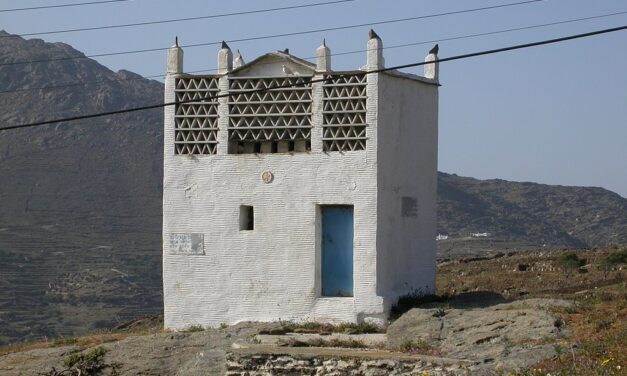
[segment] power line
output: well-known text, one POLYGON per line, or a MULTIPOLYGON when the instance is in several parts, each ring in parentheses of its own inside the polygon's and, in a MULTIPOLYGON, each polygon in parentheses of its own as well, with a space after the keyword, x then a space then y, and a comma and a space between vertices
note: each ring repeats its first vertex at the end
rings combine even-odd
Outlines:
MULTIPOLYGON (((426 44, 473 38, 484 36, 495 35, 506 33, 533 29, 558 25, 589 20, 596 19, 625 14, 627 14, 627 10, 626 11, 618 12, 606 14, 573 19, 540 24, 504 29, 493 31, 450 37, 439 39, 435 39, 424 41, 401 44, 384 47, 386 49, 393 49, 426 44)), ((365 50, 358 50, 342 52, 334 54, 334 56, 338 56, 359 53, 368 51, 367 49, 365 50)))
MULTIPOLYGON (((451 37, 414 42, 382 47, 385 49, 391 49, 402 48, 433 43, 439 43, 447 41, 466 39, 512 32, 558 25, 589 20, 596 19, 625 14, 627 14, 627 10, 622 12, 618 12, 606 14, 553 22, 499 30, 487 32, 463 35, 451 37)), ((110 79, 95 81, 88 81, 61 85, 19 89, 0 91, 0 94, 4 94, 28 91, 41 90, 50 90, 78 86, 83 86, 93 84, 99 84, 115 82, 130 81, 163 77, 163 73, 160 74, 121 79, 110 79)), ((368 49, 357 50, 333 53, 329 56, 340 56, 368 52, 368 49)), ((191 74, 217 71, 217 69, 212 69, 197 70, 185 72, 191 74)), ((311 60, 317 58, 314 56, 302 58, 305 60, 311 60)))
MULTIPOLYGON (((492 6, 476 8, 412 17, 366 23, 343 26, 325 28, 294 32, 244 38, 227 40, 230 43, 268 39, 282 37, 318 33, 323 32, 343 30, 362 27, 370 27, 377 25, 411 21, 422 19, 438 17, 489 10, 541 2, 545 0, 527 0, 517 2, 492 6)), ((142 53, 161 51, 166 51, 169 47, 161 47, 157 48, 143 49, 104 53, 89 55, 73 56, 58 58, 2 63, 0 66, 39 63, 79 59, 142 53)), ((219 45, 223 41, 209 42, 185 45, 180 46, 184 48, 191 48, 214 45, 219 45)))
POLYGON ((336 1, 331 1, 290 6, 264 9, 237 12, 211 15, 172 19, 150 21, 124 24, 109 25, 93 27, 57 30, 0 36, 4 38, 9 37, 19 37, 44 35, 90 31, 133 27, 160 24, 191 21, 216 18, 262 13, 305 8, 336 4, 357 1, 355 0, 334 0, 336 1))
POLYGON ((131 0, 104 0, 100 1, 94 1, 78 3, 62 4, 51 5, 20 8, 6 9, 0 9, 0 12, 11 12, 22 11, 35 10, 56 8, 73 7, 89 5, 103 4, 110 3, 115 3, 133 1, 131 0))
MULTIPOLYGON (((210 96, 206 96, 201 99, 194 99, 156 104, 132 108, 78 116, 22 124, 0 128, 0 131, 38 126, 100 117, 127 113, 160 108, 173 105, 197 102, 205 100, 213 100, 223 97, 228 97, 241 94, 242 92, 234 93, 226 92, 228 93, 210 96)), ((618 27, 590 32, 552 39, 529 43, 510 46, 501 48, 458 55, 446 58, 438 59, 438 63, 458 60, 481 56, 545 45, 552 44, 609 33, 625 30, 627 29, 627 25, 618 27)), ((352 76, 372 74, 377 73, 432 64, 434 62, 419 62, 378 69, 359 72, 342 73, 345 76, 352 76)), ((279 85, 273 87, 243 91, 245 93, 265 92, 276 89, 293 87, 307 84, 330 81, 334 77, 309 80, 302 83, 279 85)))

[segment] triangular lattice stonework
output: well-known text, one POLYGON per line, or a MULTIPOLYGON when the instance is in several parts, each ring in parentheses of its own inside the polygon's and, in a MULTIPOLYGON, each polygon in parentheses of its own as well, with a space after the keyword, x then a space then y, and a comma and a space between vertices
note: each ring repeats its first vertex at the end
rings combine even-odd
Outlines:
POLYGON ((229 79, 229 122, 228 135, 230 141, 239 142, 266 142, 310 140, 311 136, 311 114, 312 98, 311 77, 299 76, 291 77, 268 77, 246 78, 233 77, 229 79), (247 91, 267 89, 267 91, 247 92, 247 91))
POLYGON ((326 76, 323 85, 323 151, 347 151, 364 150, 366 146, 366 130, 367 126, 366 119, 366 75, 338 76, 326 76))
POLYGON ((175 154, 216 154, 217 149, 218 115, 218 103, 215 97, 219 90, 217 77, 187 77, 176 79, 175 86, 176 101, 185 103, 178 103, 175 107, 175 154))

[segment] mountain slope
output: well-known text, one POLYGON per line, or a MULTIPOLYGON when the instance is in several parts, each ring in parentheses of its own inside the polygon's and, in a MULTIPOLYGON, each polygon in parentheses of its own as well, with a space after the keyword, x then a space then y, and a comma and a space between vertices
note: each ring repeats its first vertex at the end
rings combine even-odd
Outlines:
MULTIPOLYGON (((144 314, 161 312, 162 111, 158 109, 82 121, 0 132, 0 324, 0 343, 36 337, 78 334, 144 314)), ((439 231, 462 240, 451 247, 464 246, 467 232, 491 232, 493 239, 531 246, 549 245, 582 247, 627 242, 627 200, 611 192, 598 188, 559 187, 497 180, 484 181, 441 173, 439 177, 439 231)), ((0 67, 0 91, 19 90, 11 93, 0 93, 0 127, 27 122, 160 103, 163 97, 163 85, 126 71, 114 72, 89 59, 59 60, 47 63, 5 65, 12 62, 60 58, 82 54, 66 44, 0 37, 0 67), (28 90, 24 89, 80 83, 84 80, 100 82, 48 90, 28 90)))
POLYGON ((486 232, 501 240, 524 242, 537 245, 579 247, 596 247, 611 244, 627 244, 627 200, 619 195, 602 188, 553 186, 543 184, 510 182, 498 179, 490 180, 482 180, 441 173, 438 180, 438 230, 443 234, 460 237, 469 233, 486 232))
MULTIPOLYGON (((10 340, 72 333, 110 324, 116 318, 120 320, 161 311, 161 286, 160 263, 162 116, 161 109, 111 117, 0 132, 0 289, 0 344, 10 340)), ((34 90, 0 94, 0 127, 8 125, 87 113, 93 113, 162 102, 163 84, 144 79, 129 72, 113 72, 88 58, 27 65, 4 65, 0 67, 0 91, 70 84, 85 80, 105 83, 65 87, 52 90, 34 90)), ((0 62, 4 64, 16 61, 50 59, 81 54, 67 45, 17 38, 0 38, 0 62)))

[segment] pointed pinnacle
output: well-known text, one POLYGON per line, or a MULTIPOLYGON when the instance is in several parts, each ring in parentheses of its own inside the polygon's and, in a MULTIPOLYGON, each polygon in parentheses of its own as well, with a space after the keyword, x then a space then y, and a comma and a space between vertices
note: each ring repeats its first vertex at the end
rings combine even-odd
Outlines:
POLYGON ((221 45, 221 49, 230 49, 230 48, 227 43, 223 40, 221 45))
POLYGON ((371 28, 368 34, 369 38, 370 39, 381 39, 377 33, 372 29, 371 28))

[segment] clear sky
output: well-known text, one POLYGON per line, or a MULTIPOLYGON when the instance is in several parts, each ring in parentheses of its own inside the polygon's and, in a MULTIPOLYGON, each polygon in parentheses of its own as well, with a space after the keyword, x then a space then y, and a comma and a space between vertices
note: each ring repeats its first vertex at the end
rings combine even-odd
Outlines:
MULTIPOLYGON (((627 197, 627 31, 553 45, 441 64, 439 170, 467 176, 568 185, 601 186, 627 197)), ((357 0, 352 2, 304 9, 129 28, 48 35, 40 37, 47 41, 67 43, 88 54, 170 46, 177 35, 181 44, 192 44, 373 22, 517 2, 513 0, 403 1, 357 0)), ((78 7, 0 13, 0 28, 15 34, 217 14, 319 2, 323 0, 212 1, 194 0, 135 0, 126 2, 78 7)), ((374 26, 386 46, 439 39, 625 11, 627 4, 624 0, 546 0, 541 2, 492 10, 374 26)), ((606 28, 627 25, 627 13, 606 18, 461 40, 440 42, 440 58, 454 55, 606 28)), ((351 29, 246 42, 231 42, 231 49, 240 49, 246 61, 268 52, 289 47, 292 54, 311 58, 324 37, 333 53, 366 49, 368 26, 351 29)), ((147 76, 162 74, 165 69, 165 51, 97 58, 99 62, 114 70, 125 69, 147 76)), ((185 71, 215 69, 218 46, 185 48, 185 71)), ((384 52, 387 66, 422 61, 433 43, 390 50, 384 52)), ((334 69, 353 69, 365 64, 365 52, 333 57, 332 64, 334 69)), ((77 2, 86 0, 1 0, 0 9, 77 2)), ((407 70, 422 74, 422 67, 407 70)))

